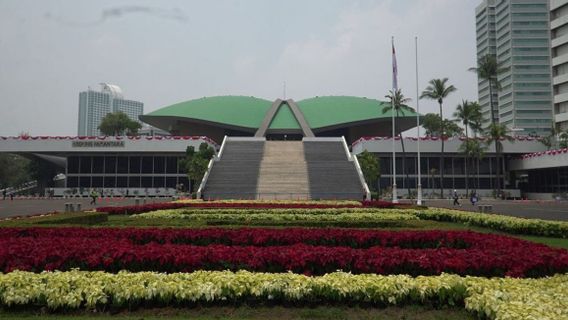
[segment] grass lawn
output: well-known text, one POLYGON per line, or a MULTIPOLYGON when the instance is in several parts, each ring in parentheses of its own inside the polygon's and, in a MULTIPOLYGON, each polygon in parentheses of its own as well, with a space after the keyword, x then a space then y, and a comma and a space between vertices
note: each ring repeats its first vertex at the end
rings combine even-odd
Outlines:
POLYGON ((172 308, 156 309, 147 309, 128 312, 120 312, 115 314, 105 313, 99 313, 77 312, 64 315, 60 314, 42 314, 30 312, 12 312, 0 311, 0 318, 8 320, 15 319, 64 319, 69 320, 102 319, 140 320, 153 319, 276 319, 371 319, 398 320, 402 319, 409 320, 413 319, 430 320, 444 319, 448 320, 475 319, 473 315, 460 308, 450 308, 437 309, 420 306, 388 307, 383 309, 375 308, 321 306, 313 308, 273 307, 256 307, 241 306, 237 307, 211 307, 179 309, 172 308))

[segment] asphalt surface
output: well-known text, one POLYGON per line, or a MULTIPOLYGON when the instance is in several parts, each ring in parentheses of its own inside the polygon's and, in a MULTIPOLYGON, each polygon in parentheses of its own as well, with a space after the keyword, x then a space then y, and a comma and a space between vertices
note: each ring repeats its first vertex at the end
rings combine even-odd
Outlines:
MULTIPOLYGON (((118 206, 135 205, 135 198, 130 198, 98 199, 96 205, 91 205, 90 203, 91 199, 83 198, 61 199, 62 198, 46 199, 25 199, 3 200, 0 196, 0 219, 9 217, 20 216, 35 215, 47 213, 51 213, 55 211, 60 212, 64 212, 65 208, 65 203, 72 203, 75 207, 77 203, 81 203, 82 210, 89 210, 100 207, 113 206, 118 206)), ((171 198, 147 198, 146 203, 154 203, 171 201, 171 198)))
MULTIPOLYGON (((53 199, 41 199, 37 200, 29 199, 2 200, 0 197, 0 219, 9 217, 42 214, 56 211, 63 212, 65 208, 65 203, 81 203, 82 209, 87 210, 105 206, 122 206, 135 204, 134 198, 99 199, 96 205, 90 205, 90 199, 84 198, 62 199, 57 198, 53 199)), ((482 199, 478 204, 493 205, 493 213, 497 213, 511 216, 552 220, 568 221, 568 201, 516 201, 486 200, 482 199)), ((435 207, 451 208, 478 212, 478 208, 471 205, 467 199, 460 199, 462 206, 453 206, 453 200, 432 200, 428 199, 423 203, 428 206, 435 207)), ((149 198, 145 200, 148 203, 172 201, 170 198, 149 198)))
MULTIPOLYGON (((547 201, 525 200, 486 200, 482 199, 477 205, 492 205, 493 213, 525 218, 551 220, 568 221, 568 201, 547 201)), ((434 207, 450 208, 478 212, 478 207, 471 205, 468 199, 460 199, 461 206, 453 206, 453 200, 433 200, 427 199, 423 204, 427 206, 434 207)))

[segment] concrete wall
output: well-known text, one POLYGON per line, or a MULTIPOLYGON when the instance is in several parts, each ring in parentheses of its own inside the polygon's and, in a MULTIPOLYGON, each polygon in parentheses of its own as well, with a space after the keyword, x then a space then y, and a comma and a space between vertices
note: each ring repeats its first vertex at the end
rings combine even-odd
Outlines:
POLYGON ((510 162, 510 166, 511 170, 516 171, 539 169, 547 168, 564 167, 568 166, 568 153, 563 153, 554 155, 551 154, 547 155, 547 154, 530 158, 513 160, 510 162))
MULTIPOLYGON (((504 154, 523 154, 546 151, 547 147, 540 142, 534 139, 532 140, 518 140, 514 142, 502 141, 504 154)), ((352 150, 354 154, 358 154, 366 150, 373 153, 387 153, 392 151, 392 141, 389 137, 378 140, 363 140, 352 145, 352 150)), ((441 149, 441 140, 420 140, 420 151, 426 153, 439 153, 441 149)), ((458 138, 452 138, 445 141, 445 153, 460 153, 459 148, 463 142, 458 138)), ((417 153, 417 141, 406 137, 404 141, 406 152, 413 153, 417 153)), ((396 152, 402 152, 401 141, 397 139, 395 145, 396 152)), ((495 147, 493 143, 487 149, 486 153, 495 153, 495 147)))
POLYGON ((125 137, 106 137, 102 138, 94 137, 90 138, 68 137, 31 137, 27 139, 23 139, 15 137, 0 137, 0 153, 4 152, 9 153, 31 153, 52 154, 63 155, 61 154, 98 152, 105 153, 124 153, 142 152, 175 153, 184 152, 188 146, 194 146, 196 149, 201 143, 205 142, 213 145, 212 141, 205 137, 139 137, 132 139, 125 137))

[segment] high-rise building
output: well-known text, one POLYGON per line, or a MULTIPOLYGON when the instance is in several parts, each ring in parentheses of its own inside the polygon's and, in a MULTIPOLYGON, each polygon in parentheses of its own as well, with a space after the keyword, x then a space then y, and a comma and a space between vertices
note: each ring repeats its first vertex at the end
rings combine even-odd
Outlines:
MULTIPOLYGON (((550 17, 549 0, 484 0, 476 10, 478 59, 487 54, 495 54, 498 65, 503 71, 497 76, 501 87, 497 94, 497 99, 494 103, 496 121, 505 125, 517 135, 534 135, 545 136, 550 133, 553 121, 552 106, 551 45, 549 22, 550 17)), ((489 115, 489 85, 483 81, 479 81, 479 99, 485 114, 489 115)))
POLYGON ((79 94, 79 109, 78 132, 78 136, 96 136, 101 134, 98 128, 103 118, 109 113, 114 112, 124 112, 130 119, 140 122, 138 117, 143 114, 143 103, 141 102, 124 99, 122 91, 120 87, 111 84, 101 83, 101 91, 96 91, 89 89, 79 94))
POLYGON ((554 111, 556 128, 563 131, 568 130, 568 0, 551 0, 551 33, 553 77, 554 101, 554 111))
MULTIPOLYGON (((487 55, 496 56, 495 4, 495 0, 486 0, 476 8, 476 22, 477 44, 477 55, 478 59, 487 55)), ((495 84, 493 83, 491 88, 488 80, 479 78, 478 81, 478 101, 481 107, 483 116, 486 121, 486 125, 490 123, 491 105, 491 101, 494 106, 497 105, 498 97, 498 90, 495 84), (493 95, 492 100, 490 99, 490 95, 493 95)), ((496 122, 498 121, 498 114, 497 110, 494 110, 493 117, 496 122)))

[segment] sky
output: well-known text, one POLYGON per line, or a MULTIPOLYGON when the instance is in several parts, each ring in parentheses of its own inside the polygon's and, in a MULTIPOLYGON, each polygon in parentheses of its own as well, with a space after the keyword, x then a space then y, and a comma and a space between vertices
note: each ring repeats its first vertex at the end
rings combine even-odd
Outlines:
MULTIPOLYGON (((295 100, 326 95, 348 95, 382 99, 392 87, 391 62, 391 37, 395 38, 398 66, 399 86, 407 97, 412 98, 411 106, 416 107, 415 62, 414 38, 418 36, 419 90, 423 90, 430 79, 447 77, 458 90, 445 101, 445 117, 451 117, 456 105, 464 99, 477 100, 477 83, 475 74, 466 70, 475 65, 475 8, 481 0, 292 0, 284 1, 262 0, 164 0, 158 1, 110 0, 0 0, 0 135, 5 136, 26 132, 32 135, 77 135, 78 94, 90 87, 98 90, 100 82, 116 84, 122 88, 126 99, 143 101, 145 114, 174 103, 207 96, 228 95, 254 96, 274 100, 283 96, 286 82, 286 96, 295 100)), ((437 102, 420 100, 420 113, 438 112, 437 102)))

